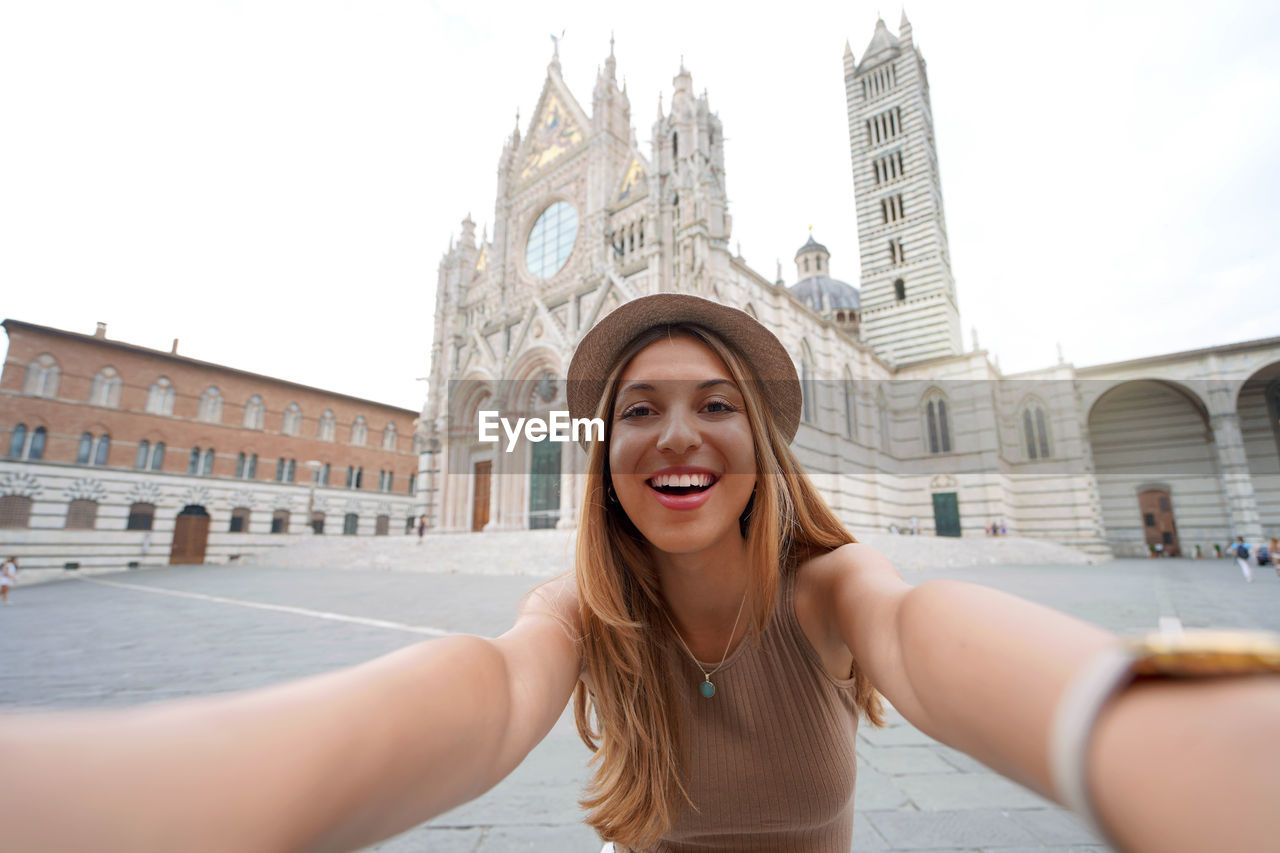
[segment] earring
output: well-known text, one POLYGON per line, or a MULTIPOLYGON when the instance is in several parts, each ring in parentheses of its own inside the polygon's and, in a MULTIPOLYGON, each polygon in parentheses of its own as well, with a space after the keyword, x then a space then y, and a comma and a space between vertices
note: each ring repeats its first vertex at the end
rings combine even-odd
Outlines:
POLYGON ((609 502, 617 504, 618 500, 611 484, 607 488, 607 498, 609 502))

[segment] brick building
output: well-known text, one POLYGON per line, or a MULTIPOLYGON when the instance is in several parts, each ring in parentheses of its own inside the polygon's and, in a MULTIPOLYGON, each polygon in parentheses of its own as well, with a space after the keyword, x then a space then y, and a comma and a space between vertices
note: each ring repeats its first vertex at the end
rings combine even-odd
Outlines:
POLYGON ((0 552, 20 555, 24 568, 218 561, 284 544, 299 535, 380 535, 405 532, 419 511, 414 495, 418 456, 414 442, 414 411, 196 360, 167 352, 107 339, 105 323, 90 336, 8 319, 3 322, 10 343, 0 383, 0 552))

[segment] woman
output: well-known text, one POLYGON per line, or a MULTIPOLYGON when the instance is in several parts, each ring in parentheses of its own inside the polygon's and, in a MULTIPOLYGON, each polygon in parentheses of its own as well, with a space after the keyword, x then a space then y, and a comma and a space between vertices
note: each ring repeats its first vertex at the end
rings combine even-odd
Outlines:
POLYGON ((570 370, 571 414, 605 417, 606 440, 590 447, 574 576, 544 585, 528 598, 513 628, 495 640, 458 636, 418 644, 359 667, 261 691, 102 713, 13 717, 0 726, 0 826, 15 849, 101 848, 238 850, 349 849, 386 837, 478 795, 508 774, 550 729, 572 692, 580 731, 596 751, 587 818, 605 840, 622 849, 849 850, 856 717, 880 718, 878 691, 915 725, 1028 786, 1097 816, 1119 845, 1136 850, 1261 849, 1280 833, 1270 798, 1280 765, 1280 682, 1275 677, 1214 679, 1185 685, 1155 680, 1119 693, 1136 658, 1102 630, 995 591, 943 580, 908 588, 884 557, 852 541, 804 476, 787 447, 800 417, 799 383, 785 351, 772 335, 744 313, 690 296, 663 294, 625 304, 584 337, 570 370), (59 795, 69 786, 94 793, 69 808, 59 795))

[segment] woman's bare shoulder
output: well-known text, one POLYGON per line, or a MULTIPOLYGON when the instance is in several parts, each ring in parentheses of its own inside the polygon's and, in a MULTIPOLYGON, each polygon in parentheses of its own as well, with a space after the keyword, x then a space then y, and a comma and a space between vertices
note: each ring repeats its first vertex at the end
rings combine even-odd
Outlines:
POLYGON ((799 564, 797 578, 797 590, 820 597, 831 595, 849 587, 866 584, 899 586, 903 583, 899 572, 884 555, 869 545, 854 542, 812 555, 799 564))
POLYGON ((576 643, 581 636, 581 626, 576 579, 572 573, 566 573, 538 585, 527 594, 520 610, 520 618, 545 616, 549 616, 567 628, 576 643))

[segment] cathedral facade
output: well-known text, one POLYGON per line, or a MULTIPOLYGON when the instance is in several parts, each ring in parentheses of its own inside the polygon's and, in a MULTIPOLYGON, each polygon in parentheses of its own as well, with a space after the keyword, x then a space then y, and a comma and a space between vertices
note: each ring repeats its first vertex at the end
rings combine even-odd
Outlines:
POLYGON ((521 442, 512 449, 479 440, 476 426, 481 410, 528 418, 565 409, 563 379, 576 342, 604 315, 630 298, 663 291, 694 293, 741 308, 772 328, 793 356, 804 393, 803 421, 793 447, 834 509, 854 532, 913 527, 934 535, 979 535, 994 523, 1015 534, 1056 540, 1100 555, 1145 553, 1153 546, 1183 554, 1239 534, 1255 539, 1280 525, 1280 337, 1085 369, 1063 363, 1007 377, 976 344, 965 352, 949 253, 926 69, 905 16, 896 36, 880 21, 860 60, 846 47, 844 67, 862 273, 857 286, 830 278, 829 251, 812 236, 797 250, 795 282, 763 276, 731 249, 722 124, 683 66, 674 77, 668 107, 660 100, 649 148, 641 151, 611 48, 596 81, 589 114, 565 84, 555 55, 526 133, 516 126, 500 155, 493 233, 479 236, 469 215, 439 266, 429 395, 418 426, 423 452, 417 483, 433 530, 501 530, 574 525, 585 456, 576 444, 521 442))

